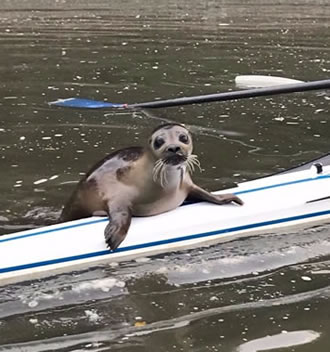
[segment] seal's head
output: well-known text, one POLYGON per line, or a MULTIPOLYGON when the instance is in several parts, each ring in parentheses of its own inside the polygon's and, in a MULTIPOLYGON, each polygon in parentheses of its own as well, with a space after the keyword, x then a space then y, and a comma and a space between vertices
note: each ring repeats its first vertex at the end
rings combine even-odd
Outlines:
POLYGON ((157 127, 153 132, 149 141, 152 152, 156 159, 161 159, 165 164, 170 165, 178 165, 186 162, 192 152, 193 147, 191 134, 189 132, 183 125, 177 124, 164 124, 157 127))
POLYGON ((153 132, 149 141, 149 147, 156 160, 154 170, 154 180, 160 179, 163 187, 166 183, 166 175, 169 171, 173 172, 177 171, 181 173, 181 174, 186 171, 190 172, 194 171, 194 165, 199 166, 199 162, 196 155, 192 155, 193 146, 191 133, 183 125, 179 124, 164 124, 157 127, 153 132))

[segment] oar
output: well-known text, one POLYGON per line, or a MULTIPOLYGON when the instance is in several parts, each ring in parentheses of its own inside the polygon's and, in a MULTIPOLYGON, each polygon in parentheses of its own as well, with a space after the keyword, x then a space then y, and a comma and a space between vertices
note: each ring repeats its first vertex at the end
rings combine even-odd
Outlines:
POLYGON ((131 109, 140 108, 159 108, 205 103, 219 101, 224 101, 255 97, 297 92, 301 92, 313 90, 318 90, 330 88, 330 79, 323 80, 293 84, 288 84, 272 87, 248 89, 246 90, 231 91, 213 94, 188 97, 184 97, 150 102, 131 104, 119 104, 78 98, 60 99, 54 102, 48 104, 59 106, 78 108, 91 108, 95 109, 102 108, 127 108, 131 109))

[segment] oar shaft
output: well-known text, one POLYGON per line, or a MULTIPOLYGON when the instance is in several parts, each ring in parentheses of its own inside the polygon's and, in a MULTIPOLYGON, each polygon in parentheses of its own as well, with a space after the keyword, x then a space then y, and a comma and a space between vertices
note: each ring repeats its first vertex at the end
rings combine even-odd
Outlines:
POLYGON ((260 88, 251 89, 204 95, 163 100, 134 104, 128 104, 126 108, 157 108, 179 106, 183 105, 196 104, 219 101, 224 101, 248 98, 281 94, 314 90, 326 89, 330 88, 330 79, 324 80, 302 83, 282 85, 274 87, 260 88))

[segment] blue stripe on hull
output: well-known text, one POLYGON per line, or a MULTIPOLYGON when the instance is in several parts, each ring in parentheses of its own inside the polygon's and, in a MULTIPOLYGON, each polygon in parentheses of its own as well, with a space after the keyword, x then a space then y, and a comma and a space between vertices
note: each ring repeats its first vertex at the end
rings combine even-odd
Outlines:
POLYGON ((79 227, 89 225, 96 224, 102 222, 108 221, 108 218, 101 218, 99 219, 98 219, 86 222, 64 226, 51 229, 43 230, 35 232, 28 234, 15 236, 8 238, 0 239, 0 243, 5 242, 11 241, 24 238, 51 233, 60 231, 79 227))
POLYGON ((303 183, 312 181, 316 181, 330 178, 330 175, 321 175, 323 176, 318 176, 314 178, 309 178, 298 180, 285 182, 283 183, 265 186, 252 189, 244 190, 236 192, 234 193, 237 194, 243 194, 260 191, 276 188, 286 186, 303 183))
POLYGON ((0 273, 4 273, 13 272, 26 269, 30 269, 49 265, 81 260, 96 257, 101 257, 105 255, 110 255, 113 253, 124 252, 128 252, 134 250, 152 247, 195 239, 208 237, 215 235, 231 233, 233 232, 260 228, 266 226, 274 225, 278 224, 311 218, 330 214, 330 209, 325 211, 317 212, 285 218, 268 221, 252 224, 244 225, 236 227, 202 233, 179 237, 167 240, 164 240, 147 243, 131 246, 118 248, 115 252, 111 252, 107 250, 90 253, 45 261, 33 263, 10 267, 0 269, 0 273))

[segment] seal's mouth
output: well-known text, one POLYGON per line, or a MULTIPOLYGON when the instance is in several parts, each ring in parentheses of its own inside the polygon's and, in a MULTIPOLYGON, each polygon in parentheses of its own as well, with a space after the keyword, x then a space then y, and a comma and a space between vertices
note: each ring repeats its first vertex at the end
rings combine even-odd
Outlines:
POLYGON ((182 164, 186 162, 187 160, 187 156, 181 153, 166 153, 164 156, 163 161, 166 165, 170 165, 174 166, 182 164))

